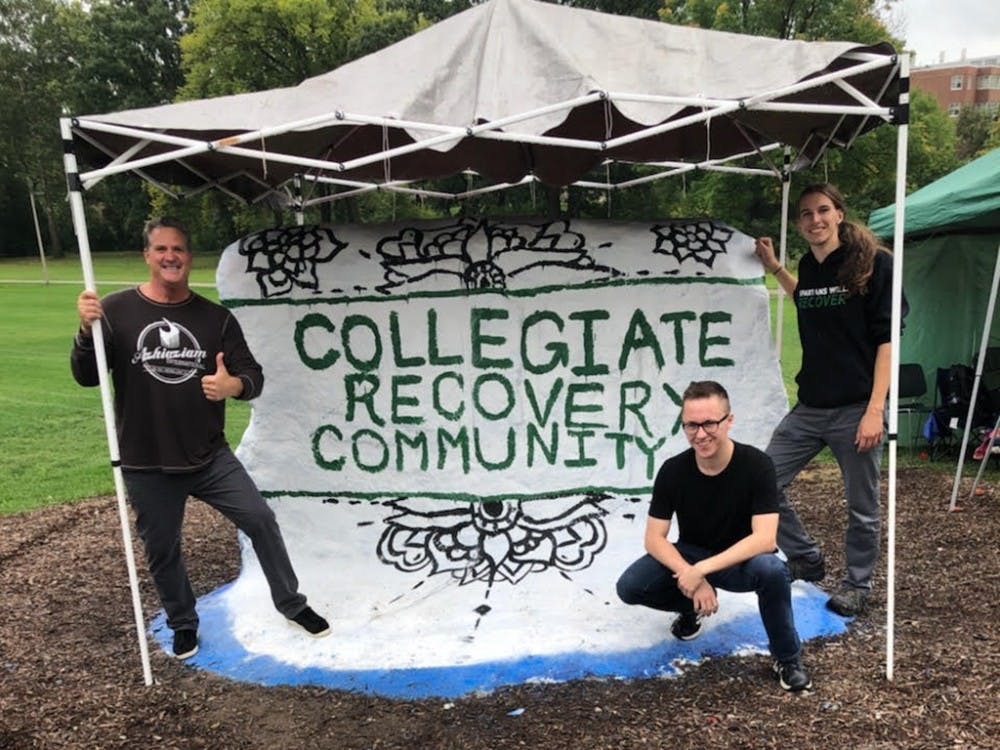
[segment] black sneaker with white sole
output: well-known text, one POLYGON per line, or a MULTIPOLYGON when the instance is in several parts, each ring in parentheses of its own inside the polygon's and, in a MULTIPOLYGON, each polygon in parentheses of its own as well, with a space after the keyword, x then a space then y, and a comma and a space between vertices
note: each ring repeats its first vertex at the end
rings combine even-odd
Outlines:
POLYGON ((300 627, 313 637, 323 637, 327 635, 331 632, 329 625, 326 619, 316 613, 312 608, 308 606, 296 615, 287 619, 300 627))
POLYGON ((198 642, 197 631, 188 629, 174 631, 173 642, 173 652, 175 657, 179 659, 186 659, 195 655, 199 649, 198 642))
POLYGON ((803 668, 799 659, 790 660, 782 662, 775 661, 773 665, 773 670, 779 681, 780 686, 786 691, 795 692, 811 689, 812 685, 811 680, 803 668))
POLYGON ((694 612, 680 613, 671 626, 671 632, 678 640, 687 641, 696 638, 700 633, 702 625, 700 616, 694 612))

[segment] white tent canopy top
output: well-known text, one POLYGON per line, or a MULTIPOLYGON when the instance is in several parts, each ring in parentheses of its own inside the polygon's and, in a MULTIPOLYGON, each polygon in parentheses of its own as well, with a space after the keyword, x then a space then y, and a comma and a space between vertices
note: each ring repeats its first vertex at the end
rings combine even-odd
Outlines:
POLYGON ((796 167, 814 162, 827 146, 847 146, 861 133, 890 119, 898 96, 899 63, 889 43, 866 47, 854 43, 787 41, 670 25, 529 0, 489 0, 373 54, 292 87, 72 119, 80 157, 99 169, 82 175, 85 186, 117 172, 132 171, 162 185, 196 190, 216 187, 252 202, 277 192, 289 197, 289 180, 300 173, 362 190, 378 186, 400 189, 408 182, 472 171, 497 184, 507 185, 533 179, 551 185, 572 185, 607 160, 663 165, 663 175, 696 167, 712 168, 727 160, 786 144, 794 150, 796 167))

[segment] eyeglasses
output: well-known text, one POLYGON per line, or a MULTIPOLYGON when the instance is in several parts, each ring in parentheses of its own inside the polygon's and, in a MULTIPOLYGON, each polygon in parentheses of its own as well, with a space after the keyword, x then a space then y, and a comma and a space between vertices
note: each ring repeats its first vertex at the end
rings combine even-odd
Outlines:
POLYGON ((701 422, 683 422, 682 427, 685 433, 689 436, 694 437, 700 428, 708 435, 715 435, 721 424, 725 422, 729 417, 731 413, 726 413, 723 417, 717 420, 708 420, 701 422))

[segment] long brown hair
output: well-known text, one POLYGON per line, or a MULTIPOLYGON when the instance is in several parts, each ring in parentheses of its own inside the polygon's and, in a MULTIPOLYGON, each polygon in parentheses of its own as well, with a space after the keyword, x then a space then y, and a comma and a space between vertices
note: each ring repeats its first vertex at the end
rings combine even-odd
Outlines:
MULTIPOLYGON (((870 229, 863 225, 845 218, 838 226, 838 235, 841 247, 846 254, 846 258, 838 274, 838 280, 848 291, 850 295, 863 295, 867 293, 867 285, 873 273, 874 260, 877 252, 891 252, 870 229)), ((836 209, 846 214, 846 206, 843 196, 837 187, 829 183, 817 183, 805 187, 800 194, 799 203, 807 196, 813 194, 821 194, 830 199, 836 209)))

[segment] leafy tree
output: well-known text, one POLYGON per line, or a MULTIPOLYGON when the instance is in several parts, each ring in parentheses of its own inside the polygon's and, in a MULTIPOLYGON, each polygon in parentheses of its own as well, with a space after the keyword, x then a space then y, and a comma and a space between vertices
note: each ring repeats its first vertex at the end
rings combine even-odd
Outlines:
POLYGON ((65 13, 76 15, 70 63, 74 70, 72 90, 67 91, 68 104, 74 113, 114 111, 170 103, 182 82, 179 41, 184 31, 184 18, 187 8, 187 0, 105 0, 84 6, 68 5, 65 13))
MULTIPOLYGON (((74 20, 68 24, 73 33, 69 61, 71 70, 70 83, 63 97, 66 108, 75 113, 103 112, 157 105, 172 102, 182 81, 179 41, 184 31, 184 18, 187 8, 187 0, 104 0, 90 4, 87 9, 79 5, 68 5, 64 12, 74 20)), ((136 248, 139 228, 149 215, 150 207, 146 193, 135 189, 135 180, 119 176, 104 180, 88 192, 85 204, 88 211, 88 227, 94 248, 136 248)))
POLYGON ((894 0, 813 0, 807 3, 785 0, 664 0, 659 16, 664 22, 782 39, 821 40, 845 40, 868 44, 888 40, 889 35, 880 17, 883 9, 894 0))
POLYGON ((996 115, 988 109, 972 106, 966 106, 961 108, 955 123, 955 129, 957 137, 956 154, 960 162, 968 161, 977 155, 981 150, 989 137, 996 115))
MULTIPOLYGON (((6 186, 15 193, 9 200, 20 218, 17 224, 30 228, 29 186, 35 193, 47 232, 49 251, 56 256, 62 253, 62 241, 68 236, 59 225, 65 226, 63 202, 59 196, 64 183, 58 125, 60 110, 60 73, 64 70, 59 52, 61 39, 60 6, 53 0, 0 0, 0 68, 4 73, 0 78, 0 100, 5 104, 0 109, 0 167, 11 179, 6 186)), ((34 238, 28 234, 6 240, 21 249, 34 246, 34 238)))
MULTIPOLYGON (((624 16, 630 16, 652 20, 656 20, 661 7, 661 0, 570 0, 561 4, 624 16)), ((555 2, 560 2, 560 0, 548 0, 555 2)))
MULTIPOLYGON (((170 102, 180 81, 178 39, 181 33, 186 0, 94 0, 88 3, 56 0, 0 0, 0 95, 5 105, 0 111, 0 165, 20 183, 33 185, 47 229, 49 252, 59 255, 62 243, 73 236, 67 209, 58 118, 64 113, 96 112, 170 102)), ((119 247, 132 239, 136 222, 141 223, 149 209, 142 193, 120 180, 111 180, 92 189, 86 202, 89 229, 94 246, 119 247)), ((16 202, 30 215, 26 194, 16 202)), ((24 216, 7 218, 25 225, 24 216)))
POLYGON ((988 152, 1000 147, 1000 115, 994 118, 986 139, 981 149, 976 156, 981 156, 988 152))
POLYGON ((180 41, 185 79, 179 98, 189 99, 261 90, 297 84, 306 78, 331 70, 346 61, 348 41, 353 33, 352 4, 347 0, 194 0, 191 7, 190 30, 180 41))

